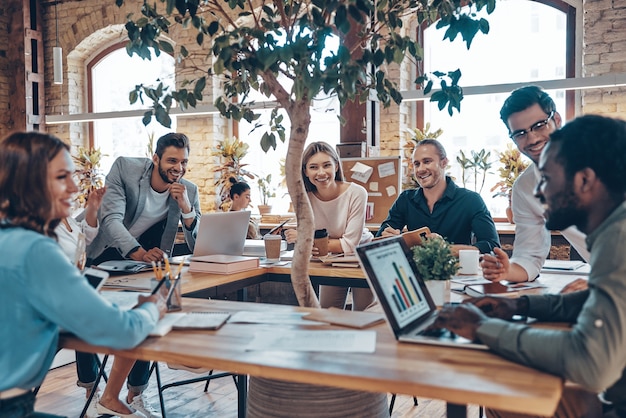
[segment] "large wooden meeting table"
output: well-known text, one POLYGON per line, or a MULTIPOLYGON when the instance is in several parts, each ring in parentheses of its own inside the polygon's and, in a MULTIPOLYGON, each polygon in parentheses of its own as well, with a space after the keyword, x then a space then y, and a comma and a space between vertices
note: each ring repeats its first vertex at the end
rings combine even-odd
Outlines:
MULTIPOLYGON (((191 366, 223 370, 238 374, 366 391, 413 395, 446 401, 448 405, 448 416, 466 417, 466 404, 475 404, 511 411, 550 416, 555 410, 562 391, 563 379, 509 361, 488 351, 403 343, 398 343, 385 323, 367 329, 377 331, 375 353, 328 353, 273 351, 248 351, 246 347, 258 331, 274 332, 278 327, 302 329, 341 329, 330 325, 319 327, 294 325, 227 324, 217 331, 191 331, 175 330, 163 337, 149 338, 132 350, 114 350, 104 347, 92 346, 72 336, 61 336, 60 346, 85 352, 104 353, 144 360, 179 363, 191 366)), ((189 298, 183 298, 184 310, 247 311, 278 312, 307 311, 311 309, 290 306, 189 298)), ((245 389, 240 395, 239 417, 245 417, 245 389)))

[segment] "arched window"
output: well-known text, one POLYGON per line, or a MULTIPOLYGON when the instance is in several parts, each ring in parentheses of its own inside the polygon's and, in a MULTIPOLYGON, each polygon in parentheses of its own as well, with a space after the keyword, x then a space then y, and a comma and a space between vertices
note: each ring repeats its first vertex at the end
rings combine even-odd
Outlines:
MULTIPOLYGON (((574 60, 575 8, 561 1, 500 0, 497 5, 494 14, 482 13, 491 26, 488 35, 477 34, 469 50, 459 36, 453 43, 443 39, 444 30, 437 30, 433 24, 422 32, 424 47, 424 71, 452 71, 458 68, 462 71, 461 86, 484 86, 487 92, 489 85, 526 82, 530 84, 575 76, 574 60)), ((493 94, 468 95, 461 101, 461 113, 455 112, 452 117, 445 111, 439 111, 436 105, 427 101, 417 107, 416 119, 431 123, 431 128, 444 130, 440 140, 447 150, 451 167, 450 171, 457 183, 473 190, 480 191, 480 181, 475 185, 473 175, 462 178, 460 165, 457 160, 461 150, 468 156, 483 149, 492 153, 489 161, 493 163, 481 193, 493 217, 503 217, 508 201, 502 197, 494 197, 490 189, 499 179, 497 174, 499 165, 497 153, 503 150, 510 141, 506 127, 499 118, 499 111, 509 92, 493 94)), ((562 90, 547 91, 553 98, 563 118, 572 118, 574 111, 574 94, 562 90)))
MULTIPOLYGON (((133 105, 129 104, 128 94, 137 85, 152 80, 160 80, 172 90, 174 86, 174 58, 166 53, 145 61, 136 55, 128 56, 124 43, 114 45, 103 51, 90 61, 87 67, 89 94, 89 112, 106 112, 139 109, 145 108, 151 104, 149 100, 144 104, 138 101, 133 105)), ((119 156, 151 157, 155 141, 162 135, 176 130, 176 118, 172 115, 172 128, 165 128, 153 118, 149 126, 144 126, 140 117, 132 117, 113 119, 94 120, 92 127, 93 131, 90 136, 93 140, 93 146, 100 148, 104 155, 102 161, 102 172, 107 173, 114 160, 119 156)))

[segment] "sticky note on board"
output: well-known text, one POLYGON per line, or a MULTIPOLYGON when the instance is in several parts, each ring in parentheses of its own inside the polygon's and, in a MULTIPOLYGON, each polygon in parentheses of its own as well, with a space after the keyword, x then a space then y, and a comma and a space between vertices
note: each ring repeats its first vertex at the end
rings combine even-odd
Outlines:
POLYGON ((394 196, 396 193, 396 188, 393 186, 391 185, 386 187, 387 196, 394 196))
POLYGON ((367 183, 373 172, 373 168, 367 165, 360 162, 356 162, 350 170, 352 174, 351 173, 351 178, 356 181, 363 183, 367 183))
POLYGON ((378 166, 378 172, 379 178, 382 178, 394 175, 396 174, 395 166, 393 161, 383 163, 378 166))
POLYGON ((375 192, 377 192, 379 190, 379 186, 378 182, 370 182, 369 185, 369 190, 375 192))

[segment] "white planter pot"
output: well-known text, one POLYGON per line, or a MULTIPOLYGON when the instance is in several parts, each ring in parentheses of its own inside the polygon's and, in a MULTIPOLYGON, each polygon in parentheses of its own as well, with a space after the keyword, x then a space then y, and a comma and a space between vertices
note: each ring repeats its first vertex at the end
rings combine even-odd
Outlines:
POLYGON ((439 307, 446 303, 450 303, 450 280, 429 280, 425 281, 426 285, 435 305, 439 307))

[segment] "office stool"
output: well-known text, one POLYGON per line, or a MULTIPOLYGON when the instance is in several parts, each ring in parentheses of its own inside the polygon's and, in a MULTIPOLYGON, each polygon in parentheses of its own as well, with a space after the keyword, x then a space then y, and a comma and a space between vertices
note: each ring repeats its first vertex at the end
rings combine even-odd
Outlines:
POLYGON ((165 389, 205 381, 206 383, 204 391, 207 392, 210 381, 221 377, 232 376, 238 391, 239 391, 239 386, 237 378, 234 374, 226 372, 215 374, 213 374, 213 370, 209 371, 208 375, 201 376, 195 378, 182 380, 162 385, 158 362, 154 361, 152 365, 150 372, 151 375, 154 370, 157 381, 157 386, 162 417, 166 418, 166 412, 164 403, 163 392, 165 389))
MULTIPOLYGON (((391 417, 396 398, 396 394, 392 394, 392 397, 390 401, 389 410, 389 414, 391 417)), ((414 396, 413 395, 414 406, 418 406, 418 401, 416 397, 414 396)))

